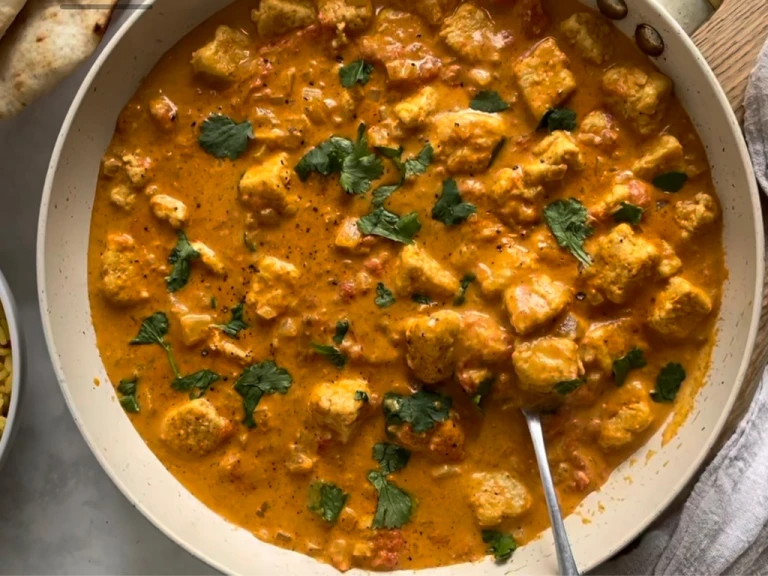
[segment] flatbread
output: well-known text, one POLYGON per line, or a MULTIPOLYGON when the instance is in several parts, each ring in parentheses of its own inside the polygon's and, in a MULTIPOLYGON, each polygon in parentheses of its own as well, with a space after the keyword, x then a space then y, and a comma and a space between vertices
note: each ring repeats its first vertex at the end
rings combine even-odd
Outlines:
POLYGON ((66 3, 61 0, 28 0, 24 7, 0 42, 0 119, 16 114, 34 100, 44 94, 73 71, 75 67, 91 55, 102 39, 117 0, 82 0, 66 3))
POLYGON ((26 0, 0 0, 0 39, 3 36, 9 27, 26 2, 26 0))

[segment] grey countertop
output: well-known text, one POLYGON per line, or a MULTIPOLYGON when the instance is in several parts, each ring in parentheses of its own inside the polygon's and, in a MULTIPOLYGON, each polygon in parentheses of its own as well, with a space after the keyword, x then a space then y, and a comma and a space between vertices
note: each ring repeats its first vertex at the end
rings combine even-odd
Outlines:
MULTIPOLYGON (((0 122, 0 268, 7 278, 17 301, 26 344, 26 373, 19 431, 8 460, 0 474, 0 574, 209 574, 213 571, 169 540, 143 517, 116 488, 94 458, 79 433, 65 405, 45 345, 37 299, 35 260, 36 233, 40 199, 51 152, 68 107, 90 64, 85 64, 52 93, 11 120, 0 122)), ((110 35, 125 18, 126 14, 118 14, 110 27, 110 35)))

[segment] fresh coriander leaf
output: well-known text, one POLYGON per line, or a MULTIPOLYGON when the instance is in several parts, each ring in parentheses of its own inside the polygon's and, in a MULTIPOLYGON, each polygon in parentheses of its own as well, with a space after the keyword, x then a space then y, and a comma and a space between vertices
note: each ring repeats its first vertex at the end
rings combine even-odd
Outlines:
POLYGON ((362 59, 351 62, 349 65, 344 66, 339 69, 339 75, 341 83, 344 88, 350 88, 356 83, 363 85, 367 84, 374 69, 374 65, 362 59))
POLYGON ((680 191, 688 180, 688 175, 682 172, 672 171, 657 176, 652 180, 652 184, 656 187, 666 192, 674 193, 680 191))
POLYGON ((490 393, 491 388, 495 379, 492 375, 482 381, 478 387, 474 395, 472 395, 470 399, 475 405, 479 407, 482 400, 486 395, 490 393))
POLYGON ((340 182, 341 186, 347 193, 355 195, 363 194, 370 189, 372 181, 380 177, 384 171, 384 167, 380 158, 368 148, 365 123, 360 123, 357 139, 350 154, 345 157, 342 164, 340 182))
POLYGON ((243 422, 252 429, 256 424, 252 414, 263 396, 276 393, 286 394, 292 385, 293 379, 289 372, 283 368, 278 366, 273 361, 269 360, 248 367, 242 372, 233 388, 242 396, 245 415, 243 422))
POLYGON ((430 297, 422 294, 412 294, 411 299, 414 302, 423 305, 431 305, 434 301, 430 297))
POLYGON ((121 380, 117 388, 117 390, 120 395, 119 401, 121 405, 126 412, 137 413, 141 410, 137 398, 137 387, 138 377, 135 376, 131 379, 125 379, 121 380))
POLYGON ((491 155, 487 168, 491 168, 501 151, 504 147, 507 141, 507 137, 502 137, 494 148, 491 155))
POLYGON ((170 344, 165 341, 164 337, 168 332, 169 326, 167 316, 162 312, 156 312, 142 321, 138 335, 128 343, 131 345, 145 345, 156 344, 162 347, 165 351, 172 369, 176 377, 181 376, 174 358, 170 344))
POLYGON ((378 492, 378 499, 376 512, 372 524, 372 528, 384 528, 389 529, 398 528, 405 524, 410 518, 413 505, 411 498, 408 494, 386 479, 386 475, 379 471, 370 471, 367 477, 378 492))
POLYGON ((638 348, 632 348, 625 356, 613 361, 613 373, 617 387, 621 387, 625 383, 628 373, 633 369, 637 369, 645 367, 647 363, 642 350, 638 348))
POLYGON ((312 172, 316 172, 324 176, 328 176, 332 174, 341 172, 344 158, 351 154, 354 147, 353 141, 340 137, 334 136, 323 142, 304 155, 294 169, 302 182, 307 180, 309 176, 312 172))
POLYGON ((399 183, 379 186, 372 192, 372 201, 371 203, 374 208, 381 208, 389 197, 402 186, 402 182, 399 183))
POLYGON ((311 343, 312 349, 317 353, 323 356, 332 364, 338 368, 343 368, 347 361, 346 356, 337 348, 333 346, 314 343, 311 343))
POLYGON ((244 310, 244 303, 242 301, 231 309, 231 319, 227 324, 219 325, 215 325, 215 327, 220 329, 224 333, 233 338, 238 338, 239 332, 249 327, 249 324, 246 323, 243 318, 244 310))
POLYGON ((399 160, 401 157, 404 149, 401 145, 397 148, 381 146, 378 146, 374 148, 376 152, 389 159, 394 160, 399 160))
POLYGON ((368 403, 369 401, 369 397, 367 393, 363 391, 359 390, 357 390, 354 395, 354 399, 357 401, 361 401, 364 403, 368 403))
POLYGON ((651 397, 653 401, 660 403, 670 403, 674 401, 684 380, 686 379, 686 373, 683 367, 678 363, 667 363, 661 370, 657 376, 655 390, 651 392, 651 397))
POLYGON ((642 207, 626 202, 622 202, 620 207, 613 214, 613 218, 615 222, 620 223, 624 222, 633 225, 638 225, 642 218, 644 211, 642 207))
POLYGON ((449 418, 452 402, 451 398, 438 393, 421 390, 410 396, 405 396, 394 393, 386 393, 382 406, 386 420, 387 425, 405 423, 409 423, 415 433, 424 432, 434 427, 435 423, 444 421, 449 418))
POLYGON ((376 287, 376 296, 374 301, 376 305, 381 308, 386 308, 394 304, 396 300, 391 292, 383 283, 379 282, 376 287))
POLYGON ((508 103, 502 99, 498 92, 490 90, 484 90, 477 93, 473 99, 471 100, 469 105, 471 109, 483 112, 492 113, 501 112, 506 110, 510 107, 508 103))
POLYGON ((381 472, 386 475, 393 473, 405 467, 410 459, 411 454, 409 450, 397 445, 389 443, 376 443, 373 448, 373 459, 379 462, 381 472))
POLYGON ((336 485, 332 483, 320 482, 315 482, 310 485, 308 506, 310 510, 318 514, 328 523, 335 523, 344 507, 349 495, 336 485))
POLYGON ((338 346, 342 343, 345 337, 349 330, 350 324, 348 320, 341 320, 336 323, 335 333, 332 339, 338 346))
POLYGON ((173 380, 172 384, 173 390, 185 391, 189 391, 192 399, 202 397, 207 391, 210 386, 221 378, 220 375, 209 370, 205 369, 183 377, 178 377, 173 380))
POLYGON ((577 200, 572 198, 567 200, 558 200, 545 207, 544 212, 545 219, 557 242, 560 247, 568 249, 583 265, 591 265, 591 258, 583 246, 584 242, 593 232, 593 228, 587 224, 587 209, 577 200))
POLYGON ((508 561, 511 557, 513 553, 518 547, 513 535, 507 533, 503 533, 493 530, 482 530, 482 536, 483 542, 488 544, 487 553, 492 554, 497 562, 502 563, 508 561))
POLYGON ((433 158, 434 150, 431 144, 428 141, 427 143, 418 154, 417 156, 406 160, 404 164, 404 177, 406 178, 425 173, 433 158))
POLYGON ((460 287, 458 293, 454 299, 453 304, 456 306, 460 306, 464 304, 466 300, 466 294, 472 282, 476 281, 476 276, 472 273, 468 273, 463 276, 460 282, 460 287))
POLYGON ((381 207, 375 209, 370 213, 360 218, 357 222, 358 228, 362 234, 380 236, 398 242, 405 244, 413 244, 413 237, 421 230, 421 224, 417 212, 412 212, 402 217, 381 207))
POLYGON ((576 378, 578 379, 569 380, 560 382, 554 386, 554 391, 563 396, 570 394, 586 382, 583 378, 576 378))
POLYGON ((453 226, 459 224, 465 220, 471 215, 477 212, 477 207, 470 203, 463 202, 456 181, 452 179, 448 179, 444 181, 441 195, 434 207, 432 211, 432 218, 444 223, 447 226, 453 226))
POLYGON ((542 118, 538 128, 542 129, 546 128, 550 133, 556 130, 572 131, 576 129, 577 125, 576 119, 577 115, 573 110, 566 108, 555 108, 547 111, 542 118))
POLYGON ((201 125, 198 142, 205 152, 217 158, 228 158, 234 161, 245 152, 249 139, 253 138, 252 126, 249 121, 238 123, 224 115, 211 115, 201 125))
POLYGON ((191 266, 191 262, 201 256, 192 246, 183 231, 178 231, 177 238, 177 243, 170 255, 168 261, 173 267, 170 275, 166 278, 167 290, 172 293, 178 291, 186 285, 189 279, 191 266))

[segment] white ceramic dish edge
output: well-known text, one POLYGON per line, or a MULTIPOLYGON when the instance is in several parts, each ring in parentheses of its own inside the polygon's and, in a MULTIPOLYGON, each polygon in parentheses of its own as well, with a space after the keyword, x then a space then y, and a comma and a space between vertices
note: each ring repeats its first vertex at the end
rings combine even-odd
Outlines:
POLYGON ((20 421, 20 409, 22 398, 24 363, 24 344, 21 330, 18 319, 18 314, 15 302, 9 286, 4 276, 0 272, 0 306, 5 314, 10 334, 8 335, 11 343, 13 370, 11 389, 11 397, 5 430, 0 439, 0 470, 6 461, 14 439, 18 433, 20 421))

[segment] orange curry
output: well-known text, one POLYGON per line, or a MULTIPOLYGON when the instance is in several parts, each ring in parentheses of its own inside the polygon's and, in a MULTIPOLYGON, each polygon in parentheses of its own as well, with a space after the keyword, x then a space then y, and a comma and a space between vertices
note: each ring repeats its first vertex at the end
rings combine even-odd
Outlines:
POLYGON ((266 542, 310 555, 339 568, 420 568, 477 560, 490 553, 502 562, 549 525, 521 405, 543 410, 550 462, 563 506, 568 514, 654 433, 674 410, 679 425, 707 373, 724 278, 721 217, 703 147, 666 77, 608 20, 572 0, 317 0, 239 0, 186 36, 157 63, 123 111, 105 156, 94 202, 89 258, 91 309, 101 354, 122 406, 157 457, 202 502, 266 542))

